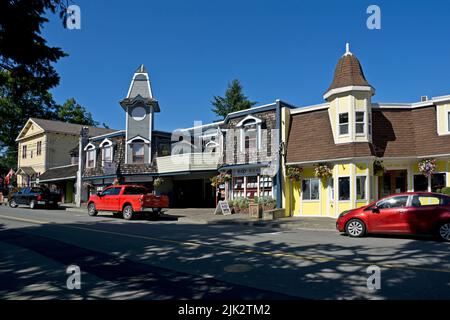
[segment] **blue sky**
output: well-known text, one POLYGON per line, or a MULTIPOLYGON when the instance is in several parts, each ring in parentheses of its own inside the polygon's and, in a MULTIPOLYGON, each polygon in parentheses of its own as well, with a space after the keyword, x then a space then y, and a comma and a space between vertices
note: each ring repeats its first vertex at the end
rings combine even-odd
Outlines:
POLYGON ((95 119, 117 129, 125 128, 125 117, 118 102, 126 95, 133 72, 142 62, 147 68, 151 78, 153 93, 160 103, 161 113, 156 115, 155 129, 170 131, 177 128, 192 126, 195 119, 207 122, 218 119, 210 110, 212 95, 223 95, 230 80, 239 78, 248 97, 264 105, 278 98, 300 107, 324 102, 322 96, 331 81, 335 65, 345 50, 345 43, 350 42, 351 50, 360 60, 367 78, 376 89, 375 102, 417 102, 421 95, 436 96, 450 94, 450 24, 448 19, 450 1, 375 1, 353 0, 328 1, 246 0, 159 0, 97 1, 75 0, 81 9, 81 30, 66 30, 56 16, 50 16, 51 22, 45 25, 44 34, 50 45, 60 47, 70 55, 54 65, 62 78, 59 87, 53 90, 55 100, 61 103, 71 96, 93 113, 95 119), (376 3, 381 9, 381 30, 370 30, 366 27, 367 7, 376 3))

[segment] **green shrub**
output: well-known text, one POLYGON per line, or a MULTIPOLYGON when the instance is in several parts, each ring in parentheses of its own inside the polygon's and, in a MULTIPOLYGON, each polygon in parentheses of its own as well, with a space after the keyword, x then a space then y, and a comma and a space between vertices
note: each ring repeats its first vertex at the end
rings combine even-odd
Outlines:
POLYGON ((437 191, 443 194, 449 195, 450 197, 450 187, 445 187, 437 191))

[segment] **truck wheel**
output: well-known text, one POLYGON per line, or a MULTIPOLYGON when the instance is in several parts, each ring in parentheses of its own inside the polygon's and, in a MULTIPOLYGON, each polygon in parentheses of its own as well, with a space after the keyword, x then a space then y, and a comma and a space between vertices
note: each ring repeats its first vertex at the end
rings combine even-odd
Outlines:
POLYGON ((36 207, 36 201, 35 200, 31 200, 29 204, 30 209, 35 209, 36 207))
POLYGON ((134 214, 133 209, 131 205, 126 205, 123 209, 122 214, 124 219, 127 220, 131 220, 133 218, 134 214))
POLYGON ((98 212, 97 211, 94 203, 90 203, 88 206, 88 215, 91 216, 96 216, 98 212))
POLYGON ((17 208, 18 206, 18 204, 17 204, 15 199, 14 198, 9 202, 9 206, 12 208, 17 208))
POLYGON ((157 214, 155 215, 159 215, 161 213, 162 209, 160 208, 152 208, 152 213, 157 214))

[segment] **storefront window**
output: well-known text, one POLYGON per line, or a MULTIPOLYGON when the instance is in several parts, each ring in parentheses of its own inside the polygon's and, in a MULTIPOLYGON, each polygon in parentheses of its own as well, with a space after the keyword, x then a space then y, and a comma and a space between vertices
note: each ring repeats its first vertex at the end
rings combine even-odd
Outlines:
POLYGON ((348 177, 340 177, 338 181, 339 193, 339 200, 344 200, 342 201, 350 200, 350 178, 348 177))
POLYGON ((233 177, 233 198, 237 198, 244 197, 244 177, 233 177))
POLYGON ((419 175, 414 175, 414 190, 415 192, 426 191, 424 192, 428 191, 428 178, 421 174, 419 175))
POLYGON ((260 176, 260 196, 265 196, 267 197, 272 196, 272 179, 273 178, 269 177, 260 176))
POLYGON ((432 192, 436 192, 441 189, 445 187, 446 187, 446 174, 444 173, 436 173, 438 174, 434 174, 431 178, 431 190, 432 192))
POLYGON ((247 177, 246 188, 246 194, 247 198, 254 198, 255 195, 257 195, 258 186, 257 179, 258 179, 257 176, 249 176, 251 177, 247 177))
POLYGON ((319 186, 320 182, 319 179, 314 178, 312 179, 303 179, 302 182, 302 199, 305 200, 318 200, 319 198, 319 186))
POLYGON ((364 176, 357 176, 356 179, 356 188, 357 200, 365 200, 366 198, 366 177, 364 176))

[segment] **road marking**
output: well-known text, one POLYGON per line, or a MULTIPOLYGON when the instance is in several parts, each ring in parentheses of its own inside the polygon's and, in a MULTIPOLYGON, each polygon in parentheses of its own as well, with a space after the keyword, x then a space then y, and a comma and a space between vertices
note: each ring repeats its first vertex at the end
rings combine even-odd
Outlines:
POLYGON ((1 218, 8 220, 24 222, 32 223, 33 224, 48 224, 48 222, 35 220, 24 218, 12 217, 8 216, 0 215, 0 219, 1 218))
MULTIPOLYGON (((170 243, 190 247, 206 247, 223 251, 225 250, 242 253, 262 255, 266 256, 291 258, 308 261, 331 262, 339 262, 354 265, 366 266, 375 265, 389 269, 407 269, 419 271, 426 271, 442 273, 450 273, 450 269, 445 269, 429 268, 412 266, 407 264, 385 263, 378 261, 373 261, 369 262, 348 260, 324 256, 306 255, 282 252, 264 251, 223 246, 216 245, 191 241, 184 241, 167 239, 138 235, 124 233, 83 227, 71 226, 59 224, 52 224, 55 226, 72 229, 95 232, 132 238, 148 240, 166 243, 170 243)), ((14 220, 36 224, 50 224, 48 222, 0 215, 0 217, 9 220, 14 220)))

